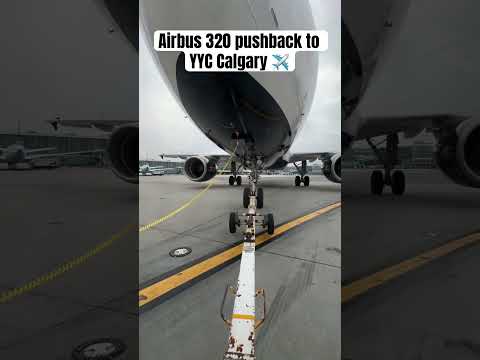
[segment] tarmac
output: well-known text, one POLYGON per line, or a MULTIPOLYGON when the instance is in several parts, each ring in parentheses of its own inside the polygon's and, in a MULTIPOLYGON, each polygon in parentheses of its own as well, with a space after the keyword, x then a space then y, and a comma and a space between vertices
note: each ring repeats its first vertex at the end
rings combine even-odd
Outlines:
MULTIPOLYGON (((267 317, 257 336, 257 359, 339 359, 341 339, 342 359, 478 359, 480 339, 478 268, 480 246, 474 244, 437 258, 382 285, 369 290, 340 306, 340 288, 428 251, 479 231, 480 190, 454 185, 437 170, 407 170, 407 192, 401 197, 391 195, 388 190, 380 197, 371 197, 369 190, 369 170, 344 171, 342 207, 296 227, 257 250, 256 286, 266 289, 267 317), (342 247, 340 243, 340 221, 342 225, 342 247)), ((98 338, 120 338, 135 345, 137 333, 138 286, 154 282, 163 275, 238 242, 242 235, 228 233, 227 219, 229 211, 241 209, 241 187, 230 187, 224 177, 217 177, 211 189, 188 209, 141 235, 139 247, 140 272, 131 255, 137 251, 136 234, 126 236, 85 263, 38 287, 24 293, 0 307, 0 358, 31 358, 46 354, 56 360, 72 359, 72 350, 81 343, 98 338), (179 258, 170 257, 169 250, 181 246, 192 247, 192 254, 179 258)), ((59 168, 54 170, 2 171, 0 179, 2 210, 1 292, 20 286, 91 249, 137 219, 132 217, 140 196, 140 224, 144 225, 173 210, 204 188, 205 184, 190 182, 182 176, 141 177, 139 196, 135 188, 117 179, 106 169, 59 168)), ((140 309, 140 359, 222 358, 229 330, 218 315, 225 287, 236 283, 239 261, 229 264, 144 310, 140 309)), ((321 176, 313 176, 310 188, 294 188, 292 176, 263 177, 261 182, 265 190, 265 213, 273 212, 277 225, 292 220, 340 200, 340 186, 329 182, 321 176)))
POLYGON ((74 349, 80 344, 100 338, 121 338, 127 346, 127 354, 136 354, 138 310, 138 263, 135 255, 138 243, 137 187, 118 180, 109 169, 83 168, 59 168, 49 170, 2 171, 0 175, 0 197, 2 201, 0 268, 1 275, 0 292, 23 286, 34 280, 59 268, 62 264, 83 255, 118 232, 128 224, 134 224, 134 231, 118 239, 115 243, 84 262, 22 293, 5 303, 0 303, 0 359, 41 359, 70 360, 74 349))
MULTIPOLYGON (((257 331, 256 359, 340 359, 340 300, 341 248, 340 243, 341 209, 339 208, 291 229, 256 251, 256 287, 265 289, 267 310, 265 323, 257 331)), ((222 359, 226 348, 229 330, 220 317, 220 310, 225 287, 236 284, 240 261, 235 261, 204 277, 163 300, 153 303, 140 313, 140 356, 142 360, 165 358, 170 360, 198 358, 207 359, 222 359)), ((176 216, 140 234, 139 273, 140 287, 152 284, 166 274, 174 274, 187 264, 204 259, 242 240, 241 231, 231 235, 228 230, 228 216, 231 211, 241 211, 242 190, 246 183, 245 175, 243 187, 229 186, 227 177, 219 176, 214 179, 214 184, 200 199, 176 216), (193 251, 185 257, 171 257, 168 252, 179 247, 189 247, 193 251)), ((276 224, 288 222, 341 200, 340 185, 329 182, 322 176, 312 176, 310 187, 294 187, 294 176, 263 176, 260 181, 265 193, 263 213, 273 212, 276 224)), ((206 183, 194 183, 182 176, 140 177, 140 226, 145 225, 179 207, 205 188, 206 183)))
MULTIPOLYGON (((342 359, 348 360, 373 359, 420 359, 424 360, 463 359, 477 359, 480 354, 480 313, 477 308, 480 301, 480 291, 478 285, 478 260, 480 256, 480 241, 433 260, 394 279, 368 291, 348 302, 342 304, 342 359)), ((369 170, 343 170, 342 239, 342 286, 345 287, 372 274, 431 250, 480 231, 480 189, 467 188, 454 184, 437 170, 407 170, 407 192, 401 197, 391 195, 388 189, 382 197, 369 195, 369 170)))

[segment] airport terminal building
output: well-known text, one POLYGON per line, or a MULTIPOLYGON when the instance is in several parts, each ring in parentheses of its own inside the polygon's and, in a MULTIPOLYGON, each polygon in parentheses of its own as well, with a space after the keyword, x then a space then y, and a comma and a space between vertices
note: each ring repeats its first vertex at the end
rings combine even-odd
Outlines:
MULTIPOLYGON (((83 151, 94 150, 102 150, 106 148, 108 140, 107 136, 98 135, 94 136, 80 135, 69 133, 61 133, 57 134, 47 133, 47 134, 31 131, 19 135, 15 133, 0 133, 0 147, 4 148, 16 143, 24 146, 29 149, 44 148, 56 148, 53 152, 58 153, 83 151)), ((106 166, 106 161, 105 156, 101 153, 94 154, 74 156, 62 159, 62 164, 66 166, 106 166)))

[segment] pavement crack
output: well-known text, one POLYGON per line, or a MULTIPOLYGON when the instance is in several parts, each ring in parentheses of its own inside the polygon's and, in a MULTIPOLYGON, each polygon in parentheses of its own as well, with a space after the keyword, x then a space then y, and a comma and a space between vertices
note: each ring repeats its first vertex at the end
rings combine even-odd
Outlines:
POLYGON ((331 264, 314 260, 293 256, 283 254, 274 252, 272 251, 267 251, 262 249, 258 249, 257 252, 261 252, 279 256, 283 257, 302 261, 330 267, 334 268, 341 269, 341 266, 331 264))

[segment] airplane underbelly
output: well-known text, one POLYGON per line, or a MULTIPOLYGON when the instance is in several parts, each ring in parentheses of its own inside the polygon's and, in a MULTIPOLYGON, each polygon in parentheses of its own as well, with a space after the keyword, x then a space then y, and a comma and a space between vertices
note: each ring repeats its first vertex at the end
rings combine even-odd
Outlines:
MULTIPOLYGON (((223 149, 230 152, 237 146, 237 152, 241 157, 248 150, 263 158, 268 158, 285 149, 290 145, 292 138, 292 129, 287 117, 290 110, 287 106, 282 107, 272 93, 267 90, 261 83, 247 72, 215 73, 196 72, 187 72, 184 67, 184 55, 180 54, 177 60, 175 81, 177 90, 177 95, 182 105, 195 123, 205 135, 223 149)), ((290 91, 288 85, 277 82, 271 78, 263 77, 263 84, 286 87, 284 91, 290 91)))
MULTIPOLYGON (((301 67, 302 71, 275 73, 271 72, 255 73, 189 73, 184 70, 184 54, 177 52, 156 52, 152 50, 154 59, 169 88, 194 122, 205 134, 220 147, 230 152, 236 147, 236 136, 241 140, 237 153, 245 152, 247 148, 246 143, 254 144, 255 153, 265 158, 278 157, 288 150, 298 129, 310 106, 315 86, 312 76, 317 74, 317 53, 297 53, 297 68, 301 67)), ((151 44, 154 30, 208 30, 217 29, 242 30, 273 29, 278 23, 279 19, 269 20, 270 11, 265 6, 254 8, 255 2, 232 0, 160 0, 142 0, 141 17, 147 40, 151 44), (262 11, 262 16, 255 12, 262 11)))
POLYGON ((367 84, 374 72, 384 60, 390 49, 394 39, 399 33, 406 14, 409 7, 410 0, 404 0, 400 1, 392 0, 372 0, 368 3, 368 7, 362 2, 354 0, 342 0, 342 21, 348 32, 348 37, 351 37, 355 50, 359 57, 362 77, 362 90, 365 90, 367 84))

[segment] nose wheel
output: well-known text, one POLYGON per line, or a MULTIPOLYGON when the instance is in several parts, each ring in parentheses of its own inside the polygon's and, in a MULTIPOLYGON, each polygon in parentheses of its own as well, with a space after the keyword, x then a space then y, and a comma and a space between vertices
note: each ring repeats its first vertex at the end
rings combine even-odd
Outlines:
POLYGON ((252 190, 249 188, 244 188, 243 193, 243 206, 244 208, 248 208, 250 204, 250 198, 251 196, 255 196, 256 200, 256 207, 260 209, 262 209, 264 204, 264 193, 262 188, 257 188, 256 190, 256 194, 252 193, 252 190))
POLYGON ((257 211, 258 209, 262 209, 264 205, 264 193, 263 188, 257 187, 258 177, 256 169, 250 177, 249 175, 249 186, 244 188, 243 191, 242 203, 244 208, 247 209, 247 213, 243 214, 240 216, 236 213, 230 213, 229 222, 229 229, 231 233, 236 233, 236 228, 244 224, 246 225, 247 229, 260 225, 267 229, 269 234, 273 234, 275 226, 274 223, 273 214, 260 215, 257 211), (257 218, 262 219, 262 221, 258 221, 257 218))
POLYGON ((240 219, 237 213, 233 212, 231 212, 229 218, 229 230, 231 234, 236 233, 236 229, 239 225, 240 227, 240 219))
POLYGON ((271 235, 273 234, 275 229, 274 220, 273 214, 270 213, 264 216, 264 222, 263 226, 267 228, 267 233, 271 235))

